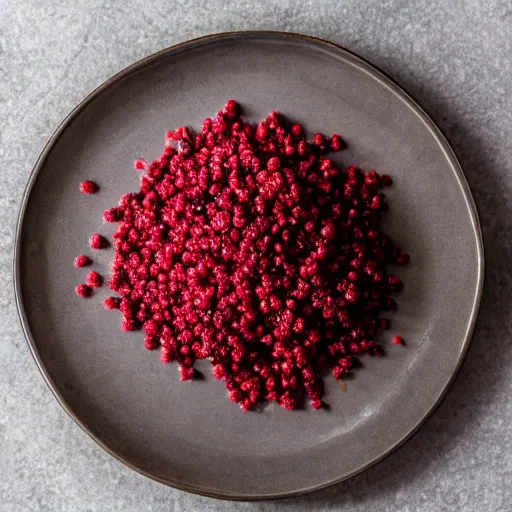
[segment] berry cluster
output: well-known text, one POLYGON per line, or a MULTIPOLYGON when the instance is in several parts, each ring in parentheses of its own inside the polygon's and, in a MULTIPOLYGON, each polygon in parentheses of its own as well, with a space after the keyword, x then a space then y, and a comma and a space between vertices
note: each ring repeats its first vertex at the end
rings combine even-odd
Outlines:
MULTIPOLYGON (((149 165, 139 159, 134 167, 144 172, 138 192, 122 196, 119 205, 104 212, 105 221, 119 223, 114 238, 114 256, 110 286, 121 298, 108 297, 104 305, 109 309, 119 309, 123 315, 122 326, 125 332, 143 328, 147 349, 161 348, 162 362, 178 361, 183 381, 195 377, 194 361, 210 358, 215 377, 224 381, 232 400, 248 411, 264 400, 276 401, 287 410, 296 408, 301 395, 306 394, 314 408, 322 407, 323 385, 322 372, 327 369, 339 380, 357 366, 360 353, 382 354, 377 338, 380 331, 390 327, 389 320, 380 318, 381 312, 397 308, 392 295, 403 287, 399 278, 386 272, 387 263, 407 264, 408 258, 381 230, 381 217, 387 206, 380 188, 391 185, 391 177, 350 167, 344 172, 329 159, 327 154, 344 149, 344 140, 337 134, 327 137, 318 133, 309 142, 301 125, 291 123, 276 111, 256 126, 242 120, 238 103, 230 100, 214 119, 205 119, 201 132, 195 134, 185 126, 168 133, 164 153, 149 165)), ((91 240, 92 248, 104 247, 104 239, 91 240)))

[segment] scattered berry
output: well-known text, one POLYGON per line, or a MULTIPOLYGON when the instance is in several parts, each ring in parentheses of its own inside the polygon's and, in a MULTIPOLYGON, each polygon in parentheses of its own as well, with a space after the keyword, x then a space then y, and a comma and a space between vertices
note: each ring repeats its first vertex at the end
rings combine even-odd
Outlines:
POLYGON ((76 293, 78 296, 83 298, 88 297, 92 295, 92 288, 89 286, 85 284, 79 284, 75 289, 76 293))
POLYGON ((103 215, 105 221, 111 223, 116 222, 120 220, 120 213, 118 208, 115 207, 105 211, 103 215))
POLYGON ((139 159, 135 161, 134 165, 135 169, 141 171, 145 170, 147 165, 146 161, 142 159, 139 159))
POLYGON ((395 336, 393 339, 393 344, 398 345, 405 345, 405 343, 404 339, 400 336, 395 336))
POLYGON ((83 181, 80 186, 80 191, 85 194, 95 194, 99 189, 98 185, 94 182, 89 180, 85 181, 83 181))
POLYGON ((120 301, 120 299, 116 297, 111 296, 106 298, 105 298, 103 302, 105 309, 110 310, 119 309, 120 301))
POLYGON ((102 235, 98 234, 92 234, 90 238, 90 247, 94 249, 101 249, 106 247, 109 245, 108 242, 102 235))
POLYGON ((92 262, 92 261, 88 256, 84 255, 80 255, 75 258, 74 263, 75 267, 80 268, 87 266, 93 263, 92 262))
POLYGON ((93 288, 97 288, 101 286, 103 283, 103 277, 99 273, 95 271, 92 271, 88 273, 86 281, 89 286, 93 288))

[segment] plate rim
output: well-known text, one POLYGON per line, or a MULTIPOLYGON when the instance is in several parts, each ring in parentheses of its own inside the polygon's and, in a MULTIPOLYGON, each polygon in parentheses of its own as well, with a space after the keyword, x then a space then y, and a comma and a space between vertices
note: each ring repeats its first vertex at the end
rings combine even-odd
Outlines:
POLYGON ((343 46, 322 38, 301 33, 276 30, 246 30, 215 33, 187 40, 150 54, 118 72, 92 90, 59 124, 43 148, 29 176, 21 201, 15 229, 13 264, 13 282, 16 306, 23 333, 38 369, 47 385, 59 404, 80 428, 100 447, 124 465, 142 475, 172 488, 212 498, 236 501, 257 501, 297 497, 333 486, 356 476, 388 457, 414 436, 443 401, 458 374, 471 342, 482 297, 485 274, 485 262, 482 232, 477 206, 462 167, 454 151, 443 132, 429 115, 397 81, 377 66, 343 46), (157 476, 148 471, 138 467, 110 448, 77 417, 58 390, 39 355, 26 315, 21 288, 21 242, 26 210, 35 183, 51 150, 71 123, 93 99, 113 85, 134 72, 160 59, 175 55, 185 49, 226 39, 246 39, 255 37, 270 38, 280 37, 308 41, 342 55, 360 66, 375 79, 392 91, 414 111, 433 135, 451 165, 460 185, 469 213, 477 245, 478 279, 469 321, 459 353, 455 369, 443 387, 436 401, 411 430, 382 454, 348 474, 310 487, 279 493, 249 495, 204 489, 198 484, 182 484, 171 479, 157 476))

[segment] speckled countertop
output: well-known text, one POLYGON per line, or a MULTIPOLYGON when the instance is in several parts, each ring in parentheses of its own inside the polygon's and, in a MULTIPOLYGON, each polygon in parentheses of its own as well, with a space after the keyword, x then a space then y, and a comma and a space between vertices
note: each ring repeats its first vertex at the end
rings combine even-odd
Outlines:
POLYGON ((512 259, 510 255, 512 244, 512 7, 509 0, 331 0, 319 1, 273 0, 251 1, 77 0, 0 0, 0 236, 0 511, 104 512, 181 511, 307 511, 512 511, 512 259), (414 438, 388 459, 361 475, 337 487, 299 499, 251 504, 221 502, 173 490, 134 473, 98 448, 62 410, 43 381, 30 354, 17 318, 12 289, 12 259, 14 223, 23 190, 35 160, 58 123, 87 93, 117 71, 148 54, 178 42, 201 35, 236 29, 277 29, 307 33, 330 39, 362 55, 393 76, 422 104, 449 137, 463 165, 480 210, 487 260, 487 275, 483 302, 470 352, 446 400, 414 438))

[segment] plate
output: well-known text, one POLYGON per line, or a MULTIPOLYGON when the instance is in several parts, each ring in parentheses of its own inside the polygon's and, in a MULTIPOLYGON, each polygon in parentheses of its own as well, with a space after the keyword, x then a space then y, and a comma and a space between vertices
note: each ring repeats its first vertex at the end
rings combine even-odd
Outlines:
MULTIPOLYGON (((107 451, 132 468, 158 481, 184 490, 220 498, 249 500, 290 496, 319 489, 352 476, 383 458, 408 438, 435 408, 451 383, 468 348, 482 289, 483 251, 476 209, 460 165, 446 140, 423 110, 395 83, 364 60, 331 43, 309 37, 283 33, 254 32, 213 35, 178 45, 138 62, 101 85, 67 117, 50 140, 36 164, 24 198, 18 224, 15 260, 15 287, 21 320, 36 363, 59 402, 81 427, 107 451), (326 378, 326 398, 331 410, 289 412, 272 403, 259 413, 244 413, 227 398, 224 386, 207 371, 205 380, 180 383, 177 365, 162 365, 156 353, 145 350, 141 333, 123 334, 117 314, 104 311, 100 301, 109 293, 105 286, 88 302, 75 296, 73 287, 84 279, 86 269, 73 268, 74 256, 89 252, 88 236, 95 231, 111 236, 114 226, 101 223, 102 211, 115 204, 123 193, 138 189, 139 175, 132 169, 135 158, 155 159, 163 148, 165 130, 186 124, 200 129, 202 119, 215 114, 230 97, 242 103, 247 118, 258 121, 275 108, 315 132, 342 132, 350 148, 336 157, 341 165, 353 164, 393 175, 394 183, 388 194, 391 210, 384 229, 412 256, 412 263, 399 271, 405 286, 392 327, 407 340, 407 348, 391 345, 387 336, 382 337, 388 348, 386 358, 363 358, 364 366, 342 391, 332 377, 326 378), (91 197, 79 193, 79 182, 90 178, 101 185, 101 192, 91 197)), ((112 249, 94 253, 94 269, 108 275, 112 249)))

